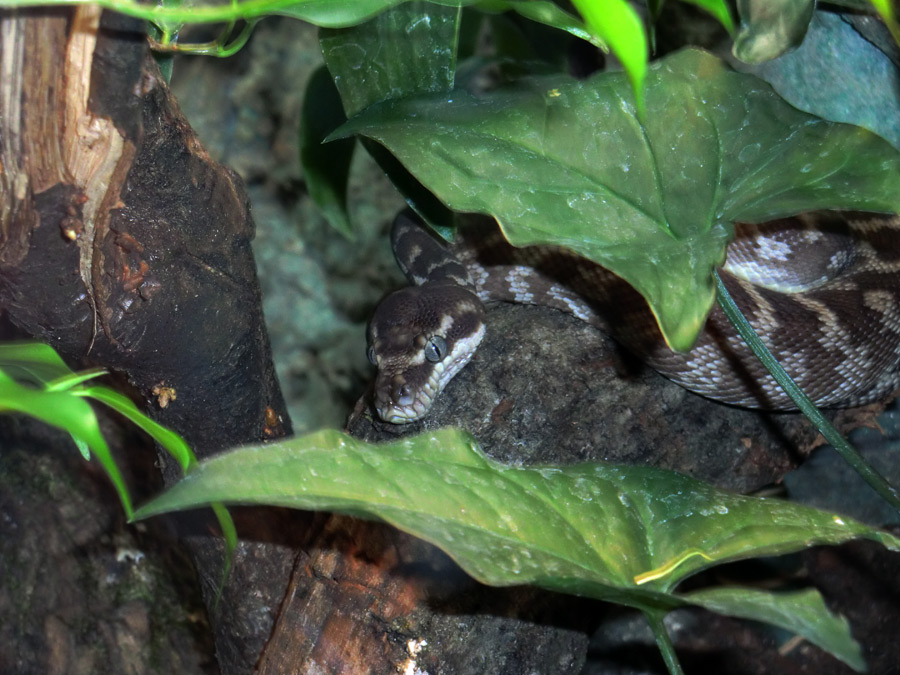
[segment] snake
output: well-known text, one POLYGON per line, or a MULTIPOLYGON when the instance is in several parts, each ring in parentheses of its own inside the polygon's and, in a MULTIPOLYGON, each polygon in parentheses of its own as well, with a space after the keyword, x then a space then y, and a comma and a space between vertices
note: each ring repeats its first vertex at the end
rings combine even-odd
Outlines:
MULTIPOLYGON (((628 283, 599 265, 564 248, 547 245, 512 247, 497 226, 460 229, 451 246, 432 234, 411 211, 403 211, 393 220, 390 242, 398 264, 411 285, 389 294, 377 306, 367 329, 368 358, 378 369, 374 387, 374 409, 383 421, 402 425, 425 417, 439 393, 472 358, 487 329, 485 303, 502 302, 543 305, 569 313, 608 334, 664 376, 692 392, 728 404, 763 410, 794 410, 794 404, 743 341, 718 306, 714 307, 692 350, 683 354, 667 348, 646 301, 628 283)), ((820 211, 758 224, 738 223, 719 272, 724 284, 767 347, 817 406, 830 408, 859 406, 887 398, 900 387, 900 216, 848 211, 820 211)))

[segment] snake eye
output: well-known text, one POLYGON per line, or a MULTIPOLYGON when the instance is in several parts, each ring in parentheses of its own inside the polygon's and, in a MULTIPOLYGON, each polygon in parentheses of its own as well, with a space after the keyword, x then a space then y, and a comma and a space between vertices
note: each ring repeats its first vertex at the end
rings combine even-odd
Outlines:
POLYGON ((374 346, 370 345, 367 349, 367 357, 370 363, 377 366, 377 361, 374 346))
POLYGON ((424 350, 426 360, 433 363, 443 360, 447 354, 447 345, 445 339, 437 335, 429 338, 424 350))

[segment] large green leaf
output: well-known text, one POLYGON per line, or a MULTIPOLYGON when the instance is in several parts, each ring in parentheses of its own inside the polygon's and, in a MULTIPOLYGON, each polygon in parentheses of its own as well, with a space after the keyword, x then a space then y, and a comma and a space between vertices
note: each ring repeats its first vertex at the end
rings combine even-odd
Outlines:
POLYGON ((476 97, 465 92, 387 102, 371 107, 339 129, 336 135, 363 134, 385 145, 415 176, 453 209, 493 214, 512 243, 519 245, 555 243, 565 245, 611 269, 631 283, 648 301, 670 346, 683 351, 691 347, 715 298, 711 270, 722 262, 734 221, 757 222, 813 209, 850 208, 883 212, 900 211, 900 155, 881 138, 856 127, 828 122, 793 109, 758 78, 734 72, 708 53, 689 49, 657 63, 649 72, 646 87, 647 122, 638 120, 631 89, 624 74, 601 74, 581 83, 560 77, 531 79, 516 87, 476 97))
MULTIPOLYGON (((324 29, 320 31, 320 41, 326 65, 338 90, 344 110, 353 115, 376 102, 419 94, 445 92, 453 89, 461 14, 458 7, 440 6, 418 0, 390 9, 364 24, 344 29, 324 29)), ((452 213, 427 190, 386 150, 368 139, 363 139, 366 148, 404 197, 411 203, 432 223, 452 223, 452 213)), ((329 153, 330 143, 320 147, 324 157, 329 153)))
POLYGON ((244 447, 201 462, 177 485, 137 511, 137 518, 202 504, 212 500, 334 510, 379 517, 444 547, 476 577, 494 585, 551 579, 566 586, 576 579, 613 588, 667 593, 683 578, 711 565, 750 556, 781 554, 816 543, 837 543, 863 535, 900 548, 900 539, 846 518, 779 500, 750 498, 725 492, 691 478, 660 469, 591 463, 566 467, 506 466, 488 459, 465 432, 446 429, 376 447, 331 429, 269 445, 244 447))
MULTIPOLYGON (((441 547, 475 578, 492 585, 535 584, 546 588, 620 602, 654 612, 690 602, 712 607, 711 596, 679 595, 672 590, 685 577, 711 565, 751 556, 781 554, 816 544, 834 544, 858 537, 867 537, 900 551, 900 539, 846 518, 778 500, 749 498, 721 491, 694 479, 655 468, 587 464, 565 467, 504 466, 486 457, 467 433, 447 429, 375 447, 332 430, 276 443, 238 449, 202 462, 171 489, 136 511, 139 518, 216 501, 330 510, 379 518, 441 547)), ((759 597, 753 595, 745 615, 761 616, 759 597)), ((798 610, 797 631, 808 621, 809 613, 798 610)), ((791 605, 774 601, 785 616, 791 617, 791 605)), ((740 614, 723 600, 723 609, 740 614)), ((790 618, 778 624, 792 626, 790 618)))

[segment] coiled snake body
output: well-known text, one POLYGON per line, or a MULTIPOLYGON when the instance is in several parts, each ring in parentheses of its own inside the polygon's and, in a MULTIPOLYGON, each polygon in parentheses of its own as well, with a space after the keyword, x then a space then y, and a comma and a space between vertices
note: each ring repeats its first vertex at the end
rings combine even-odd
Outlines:
MULTIPOLYGON (((485 332, 483 302, 495 300, 545 305, 569 312, 607 332, 662 374, 693 392, 727 403, 762 409, 791 409, 791 402, 731 328, 718 306, 714 309, 694 349, 685 355, 672 352, 665 345, 646 302, 625 282, 592 262, 555 247, 513 248, 498 231, 462 232, 451 250, 436 241, 406 212, 396 218, 391 235, 396 259, 413 286, 394 292, 379 305, 368 327, 369 359, 379 367, 375 388, 377 414, 387 422, 406 423, 421 418, 446 384, 470 360, 485 332)), ((860 405, 884 398, 900 387, 900 218, 853 212, 821 212, 754 226, 739 224, 721 275, 729 291, 771 351, 817 405, 831 407, 860 405)))

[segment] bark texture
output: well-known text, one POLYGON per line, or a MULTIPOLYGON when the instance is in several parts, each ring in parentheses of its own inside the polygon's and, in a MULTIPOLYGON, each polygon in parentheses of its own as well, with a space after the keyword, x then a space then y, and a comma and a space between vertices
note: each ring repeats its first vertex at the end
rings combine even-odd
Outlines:
MULTIPOLYGON (((85 6, 72 10, 38 10, 3 13, 0 17, 0 250, 0 307, 18 332, 52 344, 67 360, 101 365, 125 378, 133 394, 156 419, 183 435, 200 457, 243 443, 272 439, 289 433, 290 425, 273 371, 250 241, 255 231, 242 183, 233 173, 211 160, 178 110, 148 50, 140 23, 85 6)), ((242 540, 219 612, 211 616, 220 664, 224 673, 247 673, 252 667, 267 638, 292 565, 293 547, 284 533, 300 530, 293 514, 246 509, 237 518, 242 540)), ((221 544, 204 527, 188 538, 208 597, 212 597, 222 570, 221 544)), ((163 471, 169 482, 177 477, 177 467, 169 463, 163 471)))

